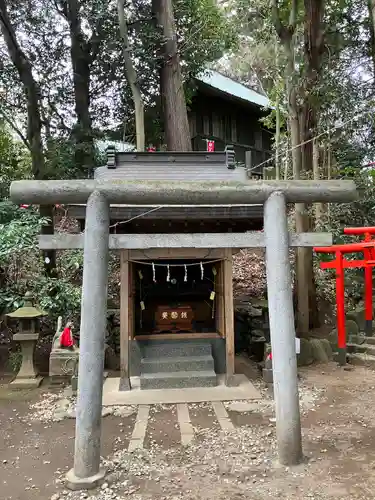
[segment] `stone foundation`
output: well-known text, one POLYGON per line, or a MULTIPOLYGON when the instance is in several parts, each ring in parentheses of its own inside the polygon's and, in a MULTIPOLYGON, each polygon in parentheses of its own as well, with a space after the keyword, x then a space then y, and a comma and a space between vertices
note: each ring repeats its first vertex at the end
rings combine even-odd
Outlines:
POLYGON ((49 374, 51 383, 69 382, 74 373, 78 368, 79 350, 72 351, 63 349, 55 349, 50 352, 49 369, 49 374))

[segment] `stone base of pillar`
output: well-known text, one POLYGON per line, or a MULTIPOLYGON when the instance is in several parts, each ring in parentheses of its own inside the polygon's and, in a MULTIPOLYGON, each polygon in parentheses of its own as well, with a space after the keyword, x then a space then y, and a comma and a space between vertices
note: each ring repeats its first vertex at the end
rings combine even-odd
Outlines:
POLYGON ((87 490, 94 489, 103 484, 105 480, 106 472, 104 469, 100 469, 99 473, 93 476, 86 478, 80 478, 76 476, 72 468, 66 475, 66 487, 71 490, 74 491, 87 490))
POLYGON ((272 368, 270 369, 265 368, 262 370, 263 380, 266 384, 273 384, 273 372, 272 368))
POLYGON ((240 383, 239 377, 236 375, 226 375, 225 380, 225 385, 228 387, 238 387, 240 383))
POLYGON ((12 381, 9 385, 9 388, 14 389, 33 389, 38 388, 41 384, 43 380, 43 377, 37 376, 38 377, 30 378, 17 378, 12 381))
POLYGON ((121 377, 119 385, 119 391, 130 391, 131 389, 130 379, 127 377, 121 377))
POLYGON ((338 348, 337 353, 337 361, 340 366, 345 366, 346 364, 347 351, 346 348, 338 348))

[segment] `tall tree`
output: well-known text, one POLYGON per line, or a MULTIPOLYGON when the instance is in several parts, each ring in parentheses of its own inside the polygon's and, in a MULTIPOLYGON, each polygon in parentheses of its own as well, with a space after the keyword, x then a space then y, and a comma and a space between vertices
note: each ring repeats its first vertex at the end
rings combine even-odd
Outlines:
POLYGON ((130 43, 129 42, 128 29, 125 11, 125 0, 118 0, 117 2, 119 25, 123 46, 123 54, 125 66, 125 76, 130 87, 134 104, 135 114, 136 143, 137 151, 144 151, 145 147, 145 134, 144 111, 144 105, 141 91, 134 64, 132 60, 130 43))
POLYGON ((313 171, 313 143, 312 139, 317 133, 320 100, 319 97, 319 89, 320 77, 325 49, 324 28, 323 24, 325 0, 304 0, 304 64, 302 96, 303 102, 301 116, 301 140, 305 143, 302 148, 303 156, 303 169, 307 171, 313 171))
POLYGON ((367 0, 368 11, 369 15, 370 33, 370 52, 372 60, 374 78, 375 76, 375 0, 367 0))
POLYGON ((73 132, 76 144, 75 156, 78 168, 83 167, 83 170, 90 172, 94 165, 94 149, 92 123, 90 111, 90 76, 92 60, 92 44, 90 39, 87 39, 82 27, 81 11, 81 4, 80 0, 61 0, 62 13, 68 22, 70 34, 70 48, 75 101, 75 110, 77 118, 77 122, 73 132))
MULTIPOLYGON (((287 94, 289 128, 291 137, 293 172, 293 179, 300 179, 302 168, 302 159, 300 117, 300 110, 298 101, 299 95, 299 74, 296 64, 296 56, 297 48, 295 36, 297 26, 299 10, 299 0, 292 0, 289 13, 289 19, 287 24, 284 24, 281 13, 278 0, 272 0, 272 16, 275 29, 277 33, 286 56, 287 63, 285 69, 285 82, 287 94)), ((297 249, 297 270, 296 274, 297 294, 298 307, 297 312, 297 320, 298 328, 301 333, 307 333, 309 329, 309 294, 305 292, 309 289, 308 252, 303 248, 297 249)), ((297 232, 303 232, 307 230, 308 222, 305 204, 295 204, 295 219, 297 232)))
POLYGON ((178 50, 176 28, 172 0, 154 0, 154 7, 157 21, 162 33, 161 47, 160 92, 162 102, 163 122, 165 134, 165 138, 168 149, 172 151, 189 151, 192 149, 185 96, 182 74, 180 64, 180 58, 178 50))
MULTIPOLYGON (((9 56, 17 72, 23 88, 27 104, 27 143, 30 150, 32 163, 32 171, 35 179, 42 180, 45 178, 45 162, 42 138, 42 123, 40 109, 40 92, 37 83, 34 78, 31 64, 18 41, 15 30, 9 18, 6 0, 0 0, 0 18, 1 30, 8 50, 9 56)), ((53 234, 54 230, 53 217, 53 206, 40 206, 40 213, 42 217, 49 219, 49 224, 42 227, 42 234, 53 234)), ((54 276, 56 269, 56 255, 54 251, 44 251, 45 269, 48 275, 54 276)))

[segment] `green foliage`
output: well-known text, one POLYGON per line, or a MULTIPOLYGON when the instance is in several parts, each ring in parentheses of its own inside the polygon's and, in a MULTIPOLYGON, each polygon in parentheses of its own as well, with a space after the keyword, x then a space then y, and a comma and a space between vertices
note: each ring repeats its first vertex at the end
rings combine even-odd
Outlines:
POLYGON ((14 373, 18 373, 19 369, 21 368, 22 360, 22 352, 20 351, 10 351, 8 359, 8 363, 11 369, 14 373))
POLYGON ((49 315, 53 322, 59 315, 70 317, 77 314, 80 306, 81 282, 80 271, 82 267, 83 255, 81 251, 65 252, 58 261, 58 274, 61 278, 52 279, 45 277, 37 244, 37 237, 43 224, 48 221, 40 218, 36 210, 32 208, 24 209, 19 208, 7 202, 1 202, 0 207, 0 264, 2 285, 0 291, 0 313, 8 312, 21 306, 26 291, 30 291, 40 305, 49 315))
POLYGON ((37 281, 35 289, 35 294, 42 309, 49 313, 52 318, 56 318, 60 315, 66 318, 76 315, 79 310, 81 301, 81 290, 80 286, 74 285, 70 280, 69 274, 66 278, 53 279, 44 277, 40 277, 37 281))
POLYGON ((31 174, 31 165, 30 154, 23 144, 12 136, 7 127, 0 121, 0 199, 8 196, 9 187, 12 180, 30 178, 31 174))
POLYGON ((174 3, 176 18, 176 24, 179 40, 179 48, 183 62, 183 66, 190 75, 195 75, 210 63, 218 59, 229 50, 237 48, 238 38, 234 21, 227 18, 214 0, 178 0, 174 3))
MULTIPOLYGON (((0 224, 0 266, 4 267, 10 265, 11 262, 17 262, 26 254, 37 250, 37 236, 40 232, 41 228, 47 221, 39 218, 39 216, 34 209, 23 209, 13 206, 13 217, 9 222, 0 224)), ((10 209, 9 205, 4 205, 5 212, 10 209)), ((2 206, 0 202, 0 215, 2 206)), ((10 215, 8 211, 7 215, 10 215)))

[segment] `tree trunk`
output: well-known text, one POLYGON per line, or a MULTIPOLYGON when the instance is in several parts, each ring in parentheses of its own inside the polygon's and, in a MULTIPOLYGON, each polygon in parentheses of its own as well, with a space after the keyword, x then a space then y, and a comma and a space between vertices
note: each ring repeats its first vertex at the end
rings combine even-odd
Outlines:
POLYGON ((280 167, 280 99, 278 94, 276 101, 276 124, 275 145, 275 166, 276 176, 275 176, 277 180, 280 180, 281 176, 280 167))
MULTIPOLYGON (((23 87, 27 103, 27 114, 28 118, 27 129, 27 141, 29 145, 31 155, 33 176, 37 180, 41 180, 45 179, 45 163, 42 139, 42 123, 40 109, 40 93, 36 82, 33 76, 31 64, 20 46, 13 26, 10 21, 5 0, 0 0, 0 19, 1 29, 8 51, 11 60, 18 74, 23 87)), ((48 225, 44 225, 41 230, 42 234, 53 234, 54 230, 54 215, 53 206, 40 206, 40 216, 49 219, 48 225)), ((47 275, 52 277, 56 275, 56 252, 52 250, 43 251, 45 271, 47 275)))
MULTIPOLYGON (((320 178, 319 159, 319 144, 316 138, 313 142, 313 174, 314 180, 319 180, 320 178)), ((318 203, 316 204, 315 205, 315 218, 316 224, 320 226, 322 219, 324 211, 324 206, 322 203, 318 203)))
MULTIPOLYGON (((314 158, 314 138, 318 132, 319 103, 318 88, 321 73, 323 56, 325 48, 323 22, 325 6, 324 0, 304 0, 305 13, 304 28, 304 57, 305 61, 304 65, 305 69, 304 80, 302 114, 301 118, 303 125, 301 137, 302 141, 306 143, 303 147, 303 165, 305 171, 314 171, 314 160, 317 162, 315 175, 319 176, 319 169, 318 150, 315 151, 316 158, 314 158)), ((316 327, 319 326, 319 319, 316 295, 316 288, 313 267, 313 256, 312 249, 306 249, 306 262, 309 278, 308 283, 310 315, 310 326, 316 327)), ((311 231, 314 225, 312 218, 308 223, 311 231)), ((316 207, 316 211, 321 213, 321 207, 316 207)))
MULTIPOLYGON (((295 68, 293 41, 291 38, 286 49, 288 59, 286 81, 286 85, 288 96, 288 104, 292 151, 293 179, 296 180, 300 179, 302 168, 302 152, 301 147, 299 111, 297 100, 297 90, 294 81, 296 72, 295 68)), ((297 326, 299 333, 307 333, 309 330, 309 295, 305 291, 309 289, 308 270, 307 266, 308 258, 308 249, 299 247, 296 252, 296 278, 297 300, 297 326)), ((305 204, 295 204, 295 221, 297 234, 308 230, 308 219, 305 204)))
POLYGON ((71 47, 71 59, 73 71, 73 79, 75 102, 75 110, 77 118, 77 122, 73 132, 76 147, 75 154, 75 163, 78 171, 87 174, 91 172, 94 167, 94 146, 92 124, 90 112, 90 76, 91 58, 90 45, 85 39, 81 24, 80 9, 80 5, 79 0, 63 0, 62 3, 63 12, 69 24, 71 47))
POLYGON ((123 50, 125 65, 125 72, 126 78, 131 89, 135 111, 135 121, 136 135, 137 151, 145 151, 145 136, 144 113, 144 105, 141 92, 138 83, 137 75, 131 57, 129 44, 127 23, 124 10, 125 6, 125 0, 118 0, 117 4, 120 33, 123 41, 123 50))
POLYGON ((156 9, 157 22, 162 27, 163 41, 163 58, 160 73, 160 89, 162 101, 162 106, 164 122, 165 138, 168 150, 173 151, 191 151, 192 149, 185 96, 178 52, 176 30, 173 9, 172 0, 158 0, 154 2, 156 9))
POLYGON ((304 87, 302 111, 302 121, 303 125, 301 137, 303 142, 310 141, 303 146, 304 166, 306 171, 313 171, 313 146, 312 139, 317 134, 318 112, 319 101, 317 93, 317 88, 320 77, 322 65, 322 58, 324 51, 324 32, 323 27, 324 5, 324 0, 304 0, 305 11, 304 30, 304 57, 305 61, 304 68, 304 87))
MULTIPOLYGON (((281 176, 280 159, 280 135, 281 131, 280 118, 280 98, 279 91, 277 88, 276 103, 275 107, 276 117, 276 122, 275 145, 275 176, 276 180, 280 180, 281 176)), ((275 63, 277 74, 279 69, 279 48, 277 40, 275 40, 275 63)))
MULTIPOLYGON (((292 151, 293 177, 295 180, 300 178, 302 167, 302 159, 300 131, 300 116, 297 98, 297 91, 298 87, 296 81, 297 71, 295 65, 295 43, 294 36, 296 29, 299 0, 292 0, 291 5, 288 26, 284 26, 281 21, 278 0, 272 0, 272 14, 274 26, 285 52, 287 59, 287 64, 285 70, 285 81, 288 101, 289 123, 292 151)), ((309 296, 306 292, 309 288, 309 276, 307 264, 308 260, 308 255, 305 248, 298 248, 296 262, 296 283, 298 307, 297 310, 297 327, 299 333, 307 333, 309 329, 309 296)), ((308 222, 306 215, 306 208, 304 204, 295 204, 295 212, 296 232, 303 232, 307 230, 308 222)))
POLYGON ((368 8, 370 24, 370 47, 373 66, 373 74, 375 78, 375 0, 368 0, 367 5, 368 3, 368 8))

